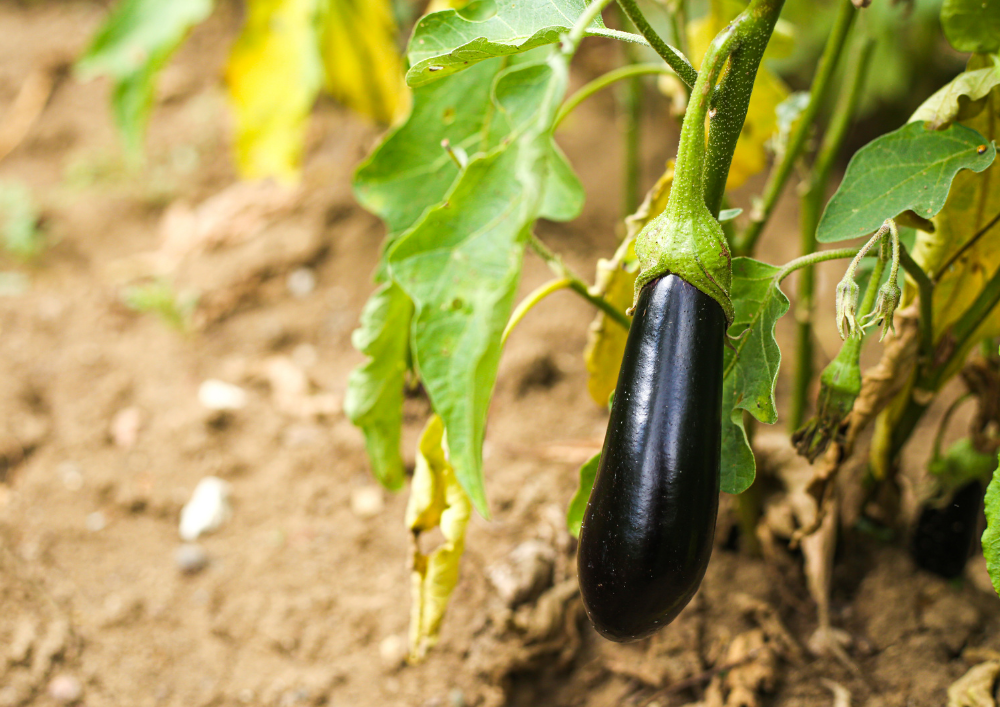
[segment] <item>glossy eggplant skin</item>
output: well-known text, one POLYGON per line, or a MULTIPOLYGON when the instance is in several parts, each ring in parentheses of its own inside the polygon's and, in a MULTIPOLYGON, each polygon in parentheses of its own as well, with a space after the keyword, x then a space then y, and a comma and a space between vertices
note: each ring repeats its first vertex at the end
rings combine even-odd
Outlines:
POLYGON ((727 325, 722 308, 715 300, 678 277, 670 274, 647 283, 640 293, 626 345, 597 476, 583 520, 578 551, 578 575, 584 606, 597 631, 610 640, 623 642, 644 638, 669 623, 693 597, 704 575, 712 551, 720 487, 720 461, 723 349, 727 325))
POLYGON ((979 481, 972 481, 955 493, 950 503, 943 508, 925 507, 919 517, 913 538, 913 553, 916 564, 924 569, 949 579, 960 576, 963 572, 975 538, 983 496, 983 488, 979 481))

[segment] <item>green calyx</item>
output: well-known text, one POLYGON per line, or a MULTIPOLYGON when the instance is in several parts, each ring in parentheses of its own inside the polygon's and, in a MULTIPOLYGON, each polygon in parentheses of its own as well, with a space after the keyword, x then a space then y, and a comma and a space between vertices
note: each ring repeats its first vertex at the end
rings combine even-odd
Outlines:
POLYGON ((672 187, 666 208, 662 214, 647 225, 636 238, 636 251, 641 269, 635 284, 635 300, 644 284, 667 274, 675 274, 719 302, 730 324, 734 318, 734 310, 730 295, 731 279, 731 255, 722 227, 704 203, 705 135, 705 120, 714 84, 733 48, 734 33, 731 26, 716 36, 706 55, 693 90, 683 125, 672 187))
POLYGON ((825 450, 832 440, 842 442, 844 422, 850 413, 861 390, 862 378, 860 366, 861 339, 852 337, 845 341, 838 354, 823 371, 820 377, 821 388, 817 401, 817 414, 792 435, 792 441, 798 453, 812 462, 825 450))

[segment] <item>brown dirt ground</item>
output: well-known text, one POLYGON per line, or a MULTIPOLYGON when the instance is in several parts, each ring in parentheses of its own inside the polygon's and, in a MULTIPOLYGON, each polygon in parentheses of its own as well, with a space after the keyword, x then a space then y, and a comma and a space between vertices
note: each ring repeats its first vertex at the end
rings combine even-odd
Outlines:
MULTIPOLYGON (((405 495, 377 494, 385 504, 360 514, 351 500, 372 487, 360 435, 340 413, 318 416, 283 398, 274 365, 306 374, 312 391, 341 399, 348 373, 361 359, 349 344, 383 234, 379 222, 353 204, 349 183, 352 169, 377 138, 377 129, 325 100, 312 119, 303 188, 269 202, 233 189, 224 96, 217 78, 239 18, 226 4, 194 34, 164 75, 149 135, 149 164, 138 174, 123 167, 108 108, 108 85, 63 79, 23 143, 0 164, 0 180, 28 184, 41 208, 50 248, 33 266, 0 263, 31 278, 27 291, 0 301, 0 705, 54 705, 53 691, 66 676, 80 681, 84 705, 338 705, 367 706, 687 704, 704 698, 707 679, 657 693, 756 648, 754 661, 730 672, 752 688, 744 705, 833 705, 829 680, 848 688, 856 705, 942 706, 947 686, 970 667, 961 652, 970 647, 1000 650, 1000 605, 976 580, 950 584, 916 570, 902 547, 847 535, 839 553, 833 595, 833 624, 849 632, 855 668, 802 650, 817 621, 795 556, 785 572, 719 545, 698 598, 676 623, 651 640, 623 647, 600 640, 582 617, 574 585, 573 543, 564 529, 564 508, 575 487, 578 464, 600 443, 607 414, 587 398, 581 355, 591 311, 568 293, 556 295, 522 324, 505 352, 488 432, 486 467, 495 521, 472 521, 460 580, 438 646, 421 666, 402 666, 397 653, 409 620, 408 538, 402 523, 405 495), (174 270, 177 284, 203 292, 196 330, 187 335, 122 305, 122 286, 160 246, 164 223, 219 194, 241 206, 219 245, 188 257, 174 270), (179 509, 206 474, 231 482, 235 514, 220 531, 201 540, 211 561, 200 574, 182 575, 175 563, 179 509), (511 612, 487 578, 524 541, 536 541, 554 557, 554 573, 537 587, 546 593, 511 612), (225 416, 207 414, 197 401, 198 385, 217 377, 248 389, 247 408, 225 416), (314 271, 318 286, 305 298, 290 295, 286 275, 305 265, 314 271), (113 434, 112 423, 133 415, 139 428, 113 434)), ((593 143, 613 125, 613 101, 602 95, 584 106, 561 137, 591 196, 583 217, 571 225, 543 225, 541 234, 582 273, 613 248, 617 221, 617 150, 593 143)), ((0 3, 0 116, 5 114, 29 72, 54 59, 75 57, 106 10, 98 2, 0 3)), ((792 198, 780 209, 765 253, 776 261, 794 252, 792 198)), ((405 445, 410 450, 428 411, 424 401, 407 402, 405 445)), ((673 148, 672 137, 654 139, 646 165, 650 180, 673 148)), ((526 291, 548 277, 544 265, 528 257, 522 286, 526 291)), ((582 71, 608 63, 611 48, 598 44, 585 55, 582 71)), ((837 351, 829 315, 824 315, 822 352, 837 351)), ((837 275, 836 268, 821 270, 821 285, 828 294, 837 275)))

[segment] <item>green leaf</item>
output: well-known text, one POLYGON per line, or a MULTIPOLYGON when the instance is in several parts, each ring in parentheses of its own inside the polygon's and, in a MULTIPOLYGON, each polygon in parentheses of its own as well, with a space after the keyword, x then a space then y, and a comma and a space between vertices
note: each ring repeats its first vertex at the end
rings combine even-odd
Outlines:
POLYGON ((743 410, 747 411, 762 423, 773 424, 777 419, 774 394, 781 357, 781 353, 774 335, 776 323, 788 310, 789 302, 775 277, 781 268, 748 258, 735 258, 733 262, 733 275, 731 293, 736 316, 729 332, 734 336, 743 335, 724 351, 721 490, 733 494, 741 493, 749 487, 755 477, 755 460, 744 429, 743 410))
POLYGON ((323 67, 317 35, 321 17, 319 0, 250 0, 246 23, 232 50, 226 70, 226 79, 236 123, 236 161, 242 176, 249 178, 275 178, 290 182, 297 179, 303 151, 307 121, 323 80, 323 67))
MULTIPOLYGON (((510 131, 509 122, 497 118, 497 108, 492 99, 494 78, 504 69, 505 59, 495 59, 482 62, 465 71, 414 90, 412 110, 406 122, 390 132, 356 172, 354 186, 356 197, 362 205, 385 221, 391 238, 412 226, 426 209, 441 202, 461 171, 442 147, 442 140, 474 157, 497 146, 510 131)), ((560 150, 553 144, 553 166, 542 215, 552 220, 571 220, 579 215, 584 197, 582 186, 560 150)))
POLYGON ((134 152, 141 150, 142 139, 154 97, 155 79, 192 27, 206 19, 212 11, 213 0, 123 0, 94 35, 90 46, 75 67, 84 80, 99 76, 109 76, 114 82, 112 101, 115 116, 128 148, 134 152))
MULTIPOLYGON (((409 47, 408 57, 411 65, 406 77, 407 83, 414 87, 438 80, 487 59, 521 53, 542 45, 558 43, 560 35, 567 33, 587 5, 586 0, 481 0, 461 11, 449 9, 427 15, 417 23, 409 47), (489 3, 495 1, 495 13, 485 19, 476 19, 474 13, 489 3)), ((591 26, 591 34, 609 34, 599 16, 591 26)))
POLYGON ((601 455, 599 452, 581 466, 579 473, 580 480, 578 488, 570 502, 567 514, 567 524, 570 534, 578 539, 580 532, 584 515, 589 500, 600 462, 601 455))
POLYGON ((361 317, 361 326, 353 333, 352 342, 355 348, 370 358, 366 363, 351 372, 344 400, 344 412, 351 421, 362 430, 375 477, 388 488, 395 491, 403 485, 404 467, 400 452, 403 394, 407 366, 409 329, 413 308, 409 299, 399 287, 391 283, 385 283, 373 294, 366 304, 361 317))
POLYGON ((966 437, 955 442, 940 458, 931 460, 928 466, 928 470, 936 479, 942 488, 948 491, 954 491, 976 480, 982 481, 986 476, 991 474, 997 464, 995 456, 991 454, 984 454, 975 448, 971 439, 966 437))
POLYGON ((982 536, 981 542, 989 573, 995 590, 1000 596, 1000 468, 994 471, 985 495, 984 508, 987 523, 987 527, 982 536))
POLYGON ((895 131, 877 138, 857 152, 851 160, 841 185, 828 204, 820 221, 817 237, 820 242, 830 242, 854 238, 874 232, 885 219, 909 210, 924 218, 932 218, 944 206, 952 181, 957 173, 965 168, 979 173, 989 167, 996 154, 993 144, 975 130, 956 124, 943 131, 928 131, 919 123, 910 123, 895 131))
POLYGON ((946 36, 954 48, 962 52, 991 52, 1000 48, 1000 4, 994 0, 944 0, 941 9, 941 22, 946 36))
POLYGON ((388 254, 391 275, 416 306, 411 338, 416 366, 436 412, 443 418, 448 434, 451 461, 460 482, 483 517, 488 517, 482 470, 482 449, 487 411, 499 364, 501 335, 512 308, 526 238, 541 209, 544 183, 551 156, 551 125, 567 82, 566 66, 560 56, 546 65, 528 65, 503 74, 494 91, 506 113, 525 128, 487 153, 472 158, 442 203, 430 209, 397 241, 388 254), (531 119, 523 119, 528 105, 536 106, 531 119))
POLYGON ((925 122, 927 127, 935 130, 948 125, 955 121, 974 116, 984 107, 986 97, 995 86, 1000 85, 1000 57, 995 57, 993 66, 964 72, 940 89, 924 102, 911 117, 909 122, 925 122))

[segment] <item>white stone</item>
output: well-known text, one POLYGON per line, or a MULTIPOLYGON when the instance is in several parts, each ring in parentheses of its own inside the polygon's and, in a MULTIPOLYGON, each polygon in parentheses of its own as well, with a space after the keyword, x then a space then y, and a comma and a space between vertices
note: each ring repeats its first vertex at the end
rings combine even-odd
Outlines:
POLYGON ((188 542, 192 542, 205 533, 214 531, 231 517, 230 497, 232 488, 226 481, 209 475, 200 481, 188 503, 182 508, 179 529, 181 538, 188 542))
POLYGON ((289 291, 295 298, 305 298, 315 290, 316 284, 316 277, 314 272, 308 268, 302 267, 293 271, 288 275, 286 284, 289 291))
POLYGON ((247 403, 247 393, 238 386, 215 379, 208 379, 201 384, 198 391, 198 401, 206 408, 210 410, 221 411, 238 410, 244 408, 247 403))
POLYGON ((353 489, 351 493, 351 508, 353 513, 360 518, 370 518, 375 516, 382 512, 384 508, 384 497, 382 489, 375 485, 371 485, 353 489))

